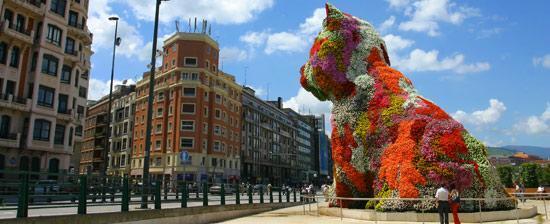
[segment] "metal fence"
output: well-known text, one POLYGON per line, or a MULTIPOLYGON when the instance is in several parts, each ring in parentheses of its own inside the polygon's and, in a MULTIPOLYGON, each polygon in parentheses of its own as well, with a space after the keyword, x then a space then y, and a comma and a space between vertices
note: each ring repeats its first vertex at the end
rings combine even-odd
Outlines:
MULTIPOLYGON (((318 216, 320 215, 319 206, 319 201, 335 201, 339 206, 339 211, 340 219, 343 220, 343 212, 342 201, 373 201, 377 202, 390 200, 391 201, 398 201, 421 202, 420 204, 427 204, 431 203, 435 205, 437 199, 433 198, 358 198, 336 197, 328 197, 316 195, 303 195, 303 214, 311 215, 313 214, 318 216), (312 204, 314 206, 312 211, 312 204)), ((517 223, 519 223, 518 207, 519 203, 524 203, 528 200, 542 200, 546 219, 548 221, 548 212, 546 204, 546 200, 550 199, 550 193, 512 193, 512 198, 461 198, 460 203, 461 207, 469 202, 469 206, 477 204, 476 208, 479 215, 479 223, 483 223, 483 212, 491 211, 492 210, 482 207, 488 203, 493 203, 504 200, 514 200, 514 210, 517 223)), ((437 211, 432 208, 420 206, 420 213, 433 212, 437 211)), ((376 209, 371 209, 374 213, 374 219, 375 223, 378 223, 378 213, 382 213, 376 209)))
POLYGON ((161 209, 164 203, 170 203, 172 209, 176 203, 182 208, 190 206, 200 206, 253 203, 273 203, 296 202, 302 198, 298 190, 278 187, 272 187, 270 191, 265 187, 256 187, 249 185, 244 188, 237 184, 216 184, 216 188, 211 188, 213 184, 188 182, 183 180, 162 182, 161 180, 153 180, 144 189, 142 178, 93 175, 79 175, 60 173, 52 173, 17 171, 0 171, 0 210, 16 210, 16 217, 0 217, 0 218, 23 218, 29 216, 29 212, 47 208, 64 208, 71 207, 76 208, 73 214, 87 214, 91 206, 120 206, 120 210, 116 209, 108 212, 128 212, 131 204, 142 205, 142 198, 151 199, 149 203, 154 205, 154 209, 161 209))

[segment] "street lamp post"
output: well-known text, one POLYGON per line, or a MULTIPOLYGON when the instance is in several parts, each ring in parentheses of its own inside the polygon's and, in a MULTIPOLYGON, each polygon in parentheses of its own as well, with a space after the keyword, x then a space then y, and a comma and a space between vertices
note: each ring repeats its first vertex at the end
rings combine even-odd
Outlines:
POLYGON ((154 27, 152 48, 152 52, 150 68, 149 85, 148 105, 146 131, 145 150, 143 172, 143 180, 142 189, 141 208, 144 209, 148 208, 147 202, 148 204, 147 198, 149 183, 149 169, 151 141, 152 119, 153 102, 154 96, 155 73, 156 65, 157 41, 158 31, 159 9, 160 5, 162 1, 169 1, 167 0, 156 0, 154 27))
POLYGON ((110 85, 109 98, 107 116, 107 127, 106 138, 104 148, 103 159, 104 163, 102 175, 103 175, 102 202, 105 202, 105 191, 107 171, 108 161, 108 151, 110 151, 109 146, 109 139, 111 135, 110 125, 111 121, 112 97, 113 86, 114 72, 115 61, 116 47, 120 43, 120 39, 117 35, 118 26, 118 22, 119 18, 115 16, 109 18, 110 21, 115 21, 115 28, 113 44, 112 65, 110 81, 110 85))

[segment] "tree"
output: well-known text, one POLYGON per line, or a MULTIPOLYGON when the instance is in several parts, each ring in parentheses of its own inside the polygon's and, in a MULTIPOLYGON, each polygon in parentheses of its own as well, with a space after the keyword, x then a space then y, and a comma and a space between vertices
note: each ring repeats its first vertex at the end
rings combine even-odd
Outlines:
POLYGON ((513 187, 513 175, 514 169, 513 167, 509 165, 504 165, 506 166, 501 166, 497 167, 497 170, 502 184, 503 184, 507 187, 513 187))
POLYGON ((539 179, 538 181, 539 176, 538 174, 540 171, 540 165, 532 163, 525 163, 521 165, 520 169, 522 179, 526 188, 535 188, 539 186, 539 179))
POLYGON ((541 185, 548 186, 550 185, 550 165, 545 165, 547 166, 541 167, 539 174, 539 181, 541 185))

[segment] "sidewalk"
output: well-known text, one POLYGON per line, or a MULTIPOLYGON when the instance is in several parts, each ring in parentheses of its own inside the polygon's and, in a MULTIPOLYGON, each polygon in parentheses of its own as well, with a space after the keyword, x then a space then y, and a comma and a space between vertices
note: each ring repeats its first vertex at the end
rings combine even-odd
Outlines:
MULTIPOLYGON (((316 212, 311 211, 311 215, 304 215, 304 211, 302 206, 296 206, 267 212, 266 212, 246 217, 225 221, 220 223, 227 224, 286 224, 327 224, 340 223, 345 224, 368 223, 375 223, 377 222, 351 219, 344 218, 342 221, 339 217, 321 216, 316 216, 316 212)), ((545 218, 543 213, 543 215, 539 215, 530 219, 523 219, 518 223, 527 224, 550 223, 550 221, 544 221, 545 218)), ((484 222, 491 224, 516 224, 517 220, 508 220, 510 221, 498 222, 484 222)), ((380 221, 379 224, 412 224, 418 222, 384 222, 380 221)), ((539 207, 539 203, 531 201, 529 204, 535 204, 539 207)), ((439 222, 424 222, 427 224, 436 224, 439 222)), ((541 211, 541 207, 538 208, 539 212, 541 211)), ((308 209, 306 205, 306 212, 308 209)))

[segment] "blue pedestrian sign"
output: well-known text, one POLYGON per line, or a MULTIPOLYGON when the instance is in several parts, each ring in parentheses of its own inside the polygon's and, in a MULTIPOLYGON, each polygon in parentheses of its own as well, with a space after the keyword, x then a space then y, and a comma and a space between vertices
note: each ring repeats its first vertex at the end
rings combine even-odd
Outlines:
POLYGON ((189 153, 186 151, 181 151, 180 154, 180 164, 182 165, 191 163, 190 162, 189 153))

